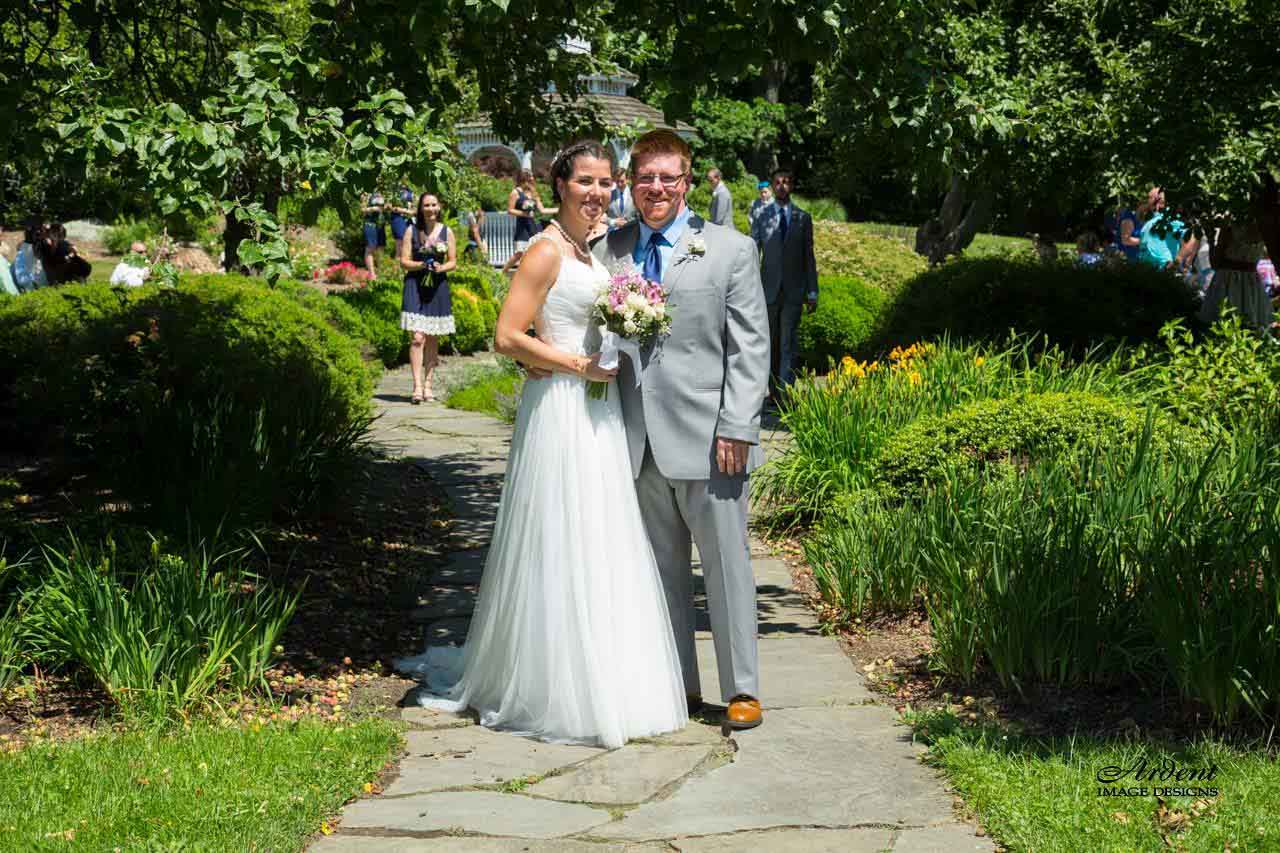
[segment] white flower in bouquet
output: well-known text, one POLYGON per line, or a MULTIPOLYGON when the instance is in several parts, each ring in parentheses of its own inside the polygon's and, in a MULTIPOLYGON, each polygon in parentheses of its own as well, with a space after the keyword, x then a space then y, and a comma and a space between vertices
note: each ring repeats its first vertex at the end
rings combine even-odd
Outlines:
POLYGON ((448 250, 448 246, 446 242, 441 241, 436 243, 433 248, 435 253, 438 255, 443 256, 447 255, 448 250))
MULTIPOLYGON (((593 319, 605 334, 606 348, 615 355, 625 348, 616 343, 619 336, 631 344, 649 344, 670 332, 671 318, 666 309, 667 292, 657 283, 646 280, 638 270, 632 268, 613 275, 608 283, 604 285, 594 304, 593 319)), ((607 393, 607 383, 589 383, 588 394, 593 398, 603 398, 607 393)), ((633 358, 638 357, 633 351, 633 358)))

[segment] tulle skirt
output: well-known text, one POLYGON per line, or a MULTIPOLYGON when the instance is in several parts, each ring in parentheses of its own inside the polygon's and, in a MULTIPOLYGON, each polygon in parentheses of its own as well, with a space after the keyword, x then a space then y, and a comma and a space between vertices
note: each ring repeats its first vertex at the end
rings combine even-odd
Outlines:
POLYGON ((421 679, 429 692, 420 702, 446 712, 474 708, 483 725, 552 741, 618 747, 630 739, 676 730, 687 724, 686 699, 661 583, 635 495, 618 392, 612 388, 607 400, 589 400, 582 380, 562 375, 526 383, 517 417, 505 481, 476 608, 464 647, 431 647, 423 655, 399 662, 401 669, 421 679))

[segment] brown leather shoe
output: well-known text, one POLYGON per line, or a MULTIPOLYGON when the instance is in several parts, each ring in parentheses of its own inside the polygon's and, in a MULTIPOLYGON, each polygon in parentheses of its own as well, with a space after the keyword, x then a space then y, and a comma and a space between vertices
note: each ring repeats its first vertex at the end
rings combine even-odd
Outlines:
POLYGON ((699 694, 687 694, 687 705, 688 715, 691 717, 700 712, 704 706, 703 697, 699 694))
POLYGON ((736 696, 729 703, 725 717, 725 723, 729 728, 740 730, 753 728, 760 725, 763 720, 763 716, 759 700, 745 694, 736 696))

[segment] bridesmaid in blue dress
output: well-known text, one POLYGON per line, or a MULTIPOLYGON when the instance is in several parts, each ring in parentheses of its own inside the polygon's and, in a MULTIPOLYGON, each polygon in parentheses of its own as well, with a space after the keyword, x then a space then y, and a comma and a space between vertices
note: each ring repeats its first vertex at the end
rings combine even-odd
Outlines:
POLYGON ((530 170, 522 169, 517 174, 516 183, 509 195, 507 212, 516 218, 513 246, 516 253, 523 253, 532 237, 540 230, 538 219, 540 215, 550 216, 558 213, 558 208, 547 208, 543 206, 537 190, 533 174, 530 170))
POLYGON ((423 193, 418 201, 416 216, 406 229, 400 250, 399 260, 406 273, 402 298, 401 327, 412 334, 410 361, 413 378, 411 402, 415 405, 434 399, 431 382, 433 372, 438 363, 439 337, 455 333, 455 322, 452 314, 448 275, 456 266, 456 243, 454 235, 441 220, 441 207, 438 197, 431 193, 423 193))

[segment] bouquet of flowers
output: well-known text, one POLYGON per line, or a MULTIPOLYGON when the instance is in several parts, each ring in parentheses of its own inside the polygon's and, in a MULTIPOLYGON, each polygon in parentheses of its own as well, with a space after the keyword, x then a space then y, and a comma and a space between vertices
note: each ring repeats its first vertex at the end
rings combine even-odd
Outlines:
MULTIPOLYGON (((647 279, 637 270, 632 268, 615 273, 601 289, 594 304, 592 318, 600 327, 603 337, 600 364, 610 370, 616 366, 619 354, 626 351, 639 367, 639 345, 646 345, 669 333, 673 319, 667 307, 667 292, 661 285, 647 279)), ((594 399, 607 398, 608 383, 589 382, 588 395, 594 399)))

